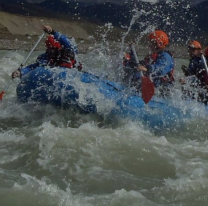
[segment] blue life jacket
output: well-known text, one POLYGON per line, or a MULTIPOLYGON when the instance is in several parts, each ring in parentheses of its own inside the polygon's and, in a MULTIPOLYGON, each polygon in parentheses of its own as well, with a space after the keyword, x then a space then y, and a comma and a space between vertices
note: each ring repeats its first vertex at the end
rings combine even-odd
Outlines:
POLYGON ((174 81, 173 75, 175 64, 174 60, 171 54, 167 51, 163 51, 160 53, 158 53, 158 55, 156 59, 153 63, 146 66, 147 70, 147 73, 151 75, 151 79, 153 80, 155 86, 157 87, 161 85, 166 86, 168 86, 173 85, 173 81, 174 81))
MULTIPOLYGON (((170 87, 168 86, 173 86, 173 80, 174 82, 173 74, 175 65, 174 60, 172 56, 169 51, 162 51, 158 53, 155 53, 147 57, 142 61, 139 63, 147 68, 147 75, 151 76, 152 81, 154 82, 155 87, 161 86, 165 86, 170 87)), ((131 50, 129 54, 130 56, 129 60, 124 61, 124 64, 125 68, 135 68, 138 66, 135 62, 135 59, 132 51, 131 50)), ((140 80, 142 75, 141 74, 137 69, 133 69, 135 70, 132 70, 133 75, 132 80, 135 82, 140 80)))

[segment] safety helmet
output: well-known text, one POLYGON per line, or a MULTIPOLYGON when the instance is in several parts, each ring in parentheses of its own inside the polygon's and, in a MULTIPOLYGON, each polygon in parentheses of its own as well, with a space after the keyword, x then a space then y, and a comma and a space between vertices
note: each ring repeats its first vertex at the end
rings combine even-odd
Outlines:
POLYGON ((189 48, 198 49, 202 49, 202 47, 200 43, 198 41, 194 40, 192 41, 190 41, 188 45, 189 48))
POLYGON ((158 48, 162 48, 161 49, 166 47, 169 43, 169 39, 166 33, 162 31, 156 30, 158 31, 155 31, 149 34, 148 39, 150 42, 152 41, 156 42, 158 48))
POLYGON ((55 40, 53 35, 49 35, 46 41, 45 42, 46 47, 49 48, 56 48, 60 49, 62 47, 60 43, 59 42, 55 40))

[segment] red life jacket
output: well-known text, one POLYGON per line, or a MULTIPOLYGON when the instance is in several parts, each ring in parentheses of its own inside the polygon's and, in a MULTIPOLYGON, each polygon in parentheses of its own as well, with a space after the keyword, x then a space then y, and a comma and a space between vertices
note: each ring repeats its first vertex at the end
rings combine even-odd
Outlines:
POLYGON ((59 52, 59 58, 57 60, 57 65, 60 66, 66 67, 69 68, 73 68, 78 67, 76 68, 80 71, 82 69, 82 65, 80 62, 78 66, 76 65, 77 63, 75 58, 75 54, 71 51, 67 49, 62 48, 59 52))
POLYGON ((58 66, 61 66, 69 68, 69 69, 74 68, 76 67, 80 72, 82 69, 82 65, 79 61, 79 65, 77 67, 76 64, 76 60, 73 59, 69 61, 61 61, 58 66))
POLYGON ((77 62, 73 59, 69 61, 64 60, 66 61, 61 61, 60 59, 60 64, 59 62, 58 66, 61 66, 69 68, 74 68, 76 63, 77 62))
POLYGON ((159 54, 157 53, 153 53, 149 55, 147 55, 144 59, 144 63, 145 61, 146 65, 150 64, 154 64, 155 63, 157 59, 159 54))

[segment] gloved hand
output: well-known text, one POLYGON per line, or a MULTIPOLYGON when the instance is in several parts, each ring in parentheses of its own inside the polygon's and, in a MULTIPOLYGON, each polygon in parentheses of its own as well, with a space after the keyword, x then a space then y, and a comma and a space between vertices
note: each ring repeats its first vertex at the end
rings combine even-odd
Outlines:
POLYGON ((15 71, 14 71, 11 76, 13 78, 20 77, 21 75, 21 73, 19 69, 15 71))
POLYGON ((47 25, 43 25, 43 29, 45 33, 46 32, 48 34, 53 34, 54 32, 54 31, 51 26, 47 25))

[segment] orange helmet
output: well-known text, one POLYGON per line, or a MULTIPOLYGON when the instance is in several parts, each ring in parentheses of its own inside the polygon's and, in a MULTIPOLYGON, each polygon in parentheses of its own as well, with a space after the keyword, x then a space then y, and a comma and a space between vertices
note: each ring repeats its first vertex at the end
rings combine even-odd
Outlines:
POLYGON ((149 34, 148 39, 150 41, 155 41, 156 43, 158 48, 162 48, 161 49, 166 47, 169 43, 169 39, 166 33, 162 31, 161 31, 157 30, 159 31, 155 31, 149 34))
POLYGON ((62 47, 60 43, 54 39, 55 38, 51 35, 50 34, 45 42, 46 47, 49 48, 56 48, 60 49, 62 47))
POLYGON ((202 47, 200 43, 198 41, 194 40, 192 41, 190 41, 188 45, 188 47, 195 49, 202 49, 202 47))

